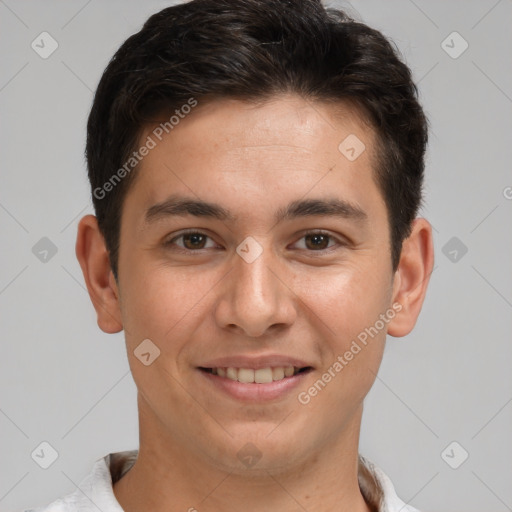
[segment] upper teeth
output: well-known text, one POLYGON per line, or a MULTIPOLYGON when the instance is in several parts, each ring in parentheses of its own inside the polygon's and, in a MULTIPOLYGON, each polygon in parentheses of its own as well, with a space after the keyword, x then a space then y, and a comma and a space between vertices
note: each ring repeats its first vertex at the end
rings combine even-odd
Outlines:
POLYGON ((260 369, 236 368, 232 367, 222 368, 212 368, 212 373, 228 379, 245 383, 269 383, 275 381, 281 380, 286 377, 291 377, 301 369, 293 366, 288 366, 286 367, 269 367, 260 369))

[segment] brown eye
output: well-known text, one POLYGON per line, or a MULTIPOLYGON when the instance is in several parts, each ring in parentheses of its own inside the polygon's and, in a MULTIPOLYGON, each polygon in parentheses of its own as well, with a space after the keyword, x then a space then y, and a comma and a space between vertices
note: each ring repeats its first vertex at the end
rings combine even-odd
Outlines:
POLYGON ((190 232, 185 232, 164 242, 164 247, 181 252, 197 252, 203 249, 207 249, 215 247, 214 241, 207 235, 203 233, 194 231, 188 231, 190 232))
POLYGON ((186 249, 200 249, 204 248, 204 245, 207 238, 206 236, 200 233, 189 233, 191 234, 182 235, 183 242, 186 249))
POLYGON ((317 233, 309 234, 304 237, 306 241, 306 248, 314 250, 318 250, 327 249, 330 237, 330 236, 325 234, 317 233))
POLYGON ((304 251, 322 253, 322 251, 329 252, 337 248, 341 248, 347 244, 342 239, 336 237, 328 232, 320 231, 305 232, 302 237, 295 243, 296 247, 304 251))

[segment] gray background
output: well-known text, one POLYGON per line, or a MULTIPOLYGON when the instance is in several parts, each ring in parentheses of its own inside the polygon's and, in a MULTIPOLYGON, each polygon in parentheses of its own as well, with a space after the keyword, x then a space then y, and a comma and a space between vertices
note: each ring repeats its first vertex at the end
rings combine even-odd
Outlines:
MULTIPOLYGON (((389 338, 380 374, 366 401, 360 451, 389 474, 401 498, 424 511, 512 511, 512 347, 510 340, 512 297, 512 176, 511 172, 512 140, 511 1, 371 1, 329 4, 345 6, 352 15, 383 31, 395 41, 414 72, 432 128, 427 162, 426 203, 423 213, 435 227, 436 264, 426 301, 415 331, 404 339, 389 338), (455 59, 444 50, 457 53, 464 47, 453 31, 457 31, 470 46, 455 59), (456 469, 451 468, 462 461, 465 449, 469 458, 456 469)), ((138 446, 135 386, 130 374, 122 335, 105 335, 99 329, 73 252, 78 218, 92 211, 83 156, 86 120, 94 91, 104 67, 118 46, 152 14, 171 3, 160 1, 0 1, 1 66, 0 87, 1 144, 0 221, 2 237, 0 289, 1 370, 0 435, 1 455, 0 509, 4 511, 42 504, 73 490, 90 469, 94 460, 108 453, 138 446), (49 442, 59 454, 57 461, 44 471, 30 456, 43 440, 49 442), (60 46, 48 59, 42 59, 30 46, 42 31, 48 31, 60 46), (45 236, 58 248, 42 262, 31 249, 45 236)))

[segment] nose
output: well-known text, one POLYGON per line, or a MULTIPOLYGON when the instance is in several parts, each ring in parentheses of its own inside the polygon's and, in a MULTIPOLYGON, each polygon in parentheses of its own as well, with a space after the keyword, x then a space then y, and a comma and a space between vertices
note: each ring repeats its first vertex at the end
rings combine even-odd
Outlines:
POLYGON ((216 313, 216 320, 221 328, 237 331, 247 337, 259 337, 271 330, 282 329, 293 324, 297 315, 296 308, 296 297, 287 281, 287 274, 284 265, 280 265, 270 247, 264 247, 262 253, 250 263, 235 253, 232 271, 225 277, 221 290, 221 297, 217 304, 216 313))

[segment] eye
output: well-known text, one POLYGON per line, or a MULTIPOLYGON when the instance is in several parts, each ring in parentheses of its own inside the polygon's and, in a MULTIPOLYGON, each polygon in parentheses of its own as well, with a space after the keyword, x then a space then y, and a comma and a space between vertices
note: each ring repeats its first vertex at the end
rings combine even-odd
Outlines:
MULTIPOLYGON (((214 248, 216 245, 208 235, 199 231, 190 230, 182 233, 164 242, 165 247, 175 246, 179 252, 196 252, 203 249, 214 248), (209 239, 211 245, 206 244, 209 239), (181 241, 181 243, 176 242, 181 241)), ((341 240, 327 232, 321 231, 312 231, 304 234, 300 239, 305 241, 299 249, 309 251, 319 252, 330 249, 337 244, 341 246, 346 245, 341 240)))
POLYGON ((300 240, 305 240, 305 243, 303 247, 300 247, 301 249, 310 250, 317 252, 329 249, 333 247, 333 245, 329 245, 329 241, 333 241, 334 240, 338 242, 338 245, 346 245, 337 238, 327 232, 321 231, 314 231, 306 233, 302 236, 300 240))
POLYGON ((187 231, 180 234, 164 242, 165 247, 176 245, 180 249, 181 249, 185 252, 190 251, 194 251, 209 248, 205 242, 209 239, 211 240, 209 236, 201 232, 197 231, 187 231), (183 245, 177 244, 176 241, 181 240, 183 241, 183 245))

